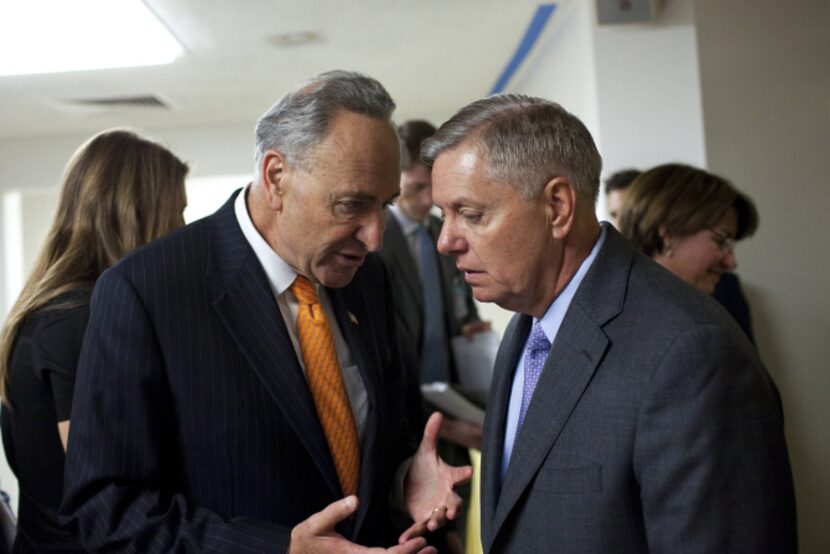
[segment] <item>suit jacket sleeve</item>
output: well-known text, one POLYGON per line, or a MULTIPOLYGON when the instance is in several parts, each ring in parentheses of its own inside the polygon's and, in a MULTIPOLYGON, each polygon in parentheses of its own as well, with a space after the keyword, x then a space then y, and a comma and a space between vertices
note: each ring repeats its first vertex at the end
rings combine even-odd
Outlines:
POLYGON ((735 330, 718 325, 705 325, 683 333, 668 350, 654 377, 639 418, 634 455, 635 471, 639 484, 649 552, 693 551, 700 552, 728 552, 736 548, 749 552, 796 552, 797 548, 793 487, 783 430, 778 393, 752 347, 735 330))
POLYGON ((116 268, 103 273, 94 291, 90 320, 79 364, 71 419, 72 423, 66 464, 64 501, 61 510, 62 516, 76 525, 83 545, 88 550, 155 552, 165 551, 200 552, 234 551, 251 552, 287 550, 290 529, 250 518, 224 519, 214 512, 194 505, 173 487, 181 464, 177 463, 175 443, 178 423, 167 380, 164 360, 146 310, 131 283, 116 268))

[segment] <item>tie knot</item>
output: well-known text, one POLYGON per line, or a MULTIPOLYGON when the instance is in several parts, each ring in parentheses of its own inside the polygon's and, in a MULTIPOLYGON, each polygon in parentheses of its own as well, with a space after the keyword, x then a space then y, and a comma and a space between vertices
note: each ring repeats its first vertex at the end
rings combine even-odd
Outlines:
POLYGON ((320 303, 319 297, 317 293, 316 288, 308 279, 302 276, 298 275, 291 287, 293 292, 297 298, 299 304, 304 305, 314 305, 320 303))
POLYGON ((550 350, 551 344, 544 332, 540 324, 538 322, 534 324, 528 343, 528 350, 531 352, 539 352, 541 351, 546 352, 550 350))

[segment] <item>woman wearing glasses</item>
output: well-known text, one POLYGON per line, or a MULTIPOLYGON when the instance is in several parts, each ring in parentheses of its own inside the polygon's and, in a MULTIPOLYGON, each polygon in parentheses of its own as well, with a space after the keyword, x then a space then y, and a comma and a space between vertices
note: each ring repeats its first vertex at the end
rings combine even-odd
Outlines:
POLYGON ((719 290, 731 288, 731 298, 722 301, 751 338, 748 310, 732 271, 738 266, 734 252, 735 242, 754 234, 758 225, 758 213, 751 199, 734 188, 730 181, 706 171, 682 164, 665 164, 644 172, 629 186, 620 218, 620 231, 640 249, 674 274, 706 293, 713 294, 717 284, 719 290), (730 309, 730 303, 735 305, 735 309, 730 309))

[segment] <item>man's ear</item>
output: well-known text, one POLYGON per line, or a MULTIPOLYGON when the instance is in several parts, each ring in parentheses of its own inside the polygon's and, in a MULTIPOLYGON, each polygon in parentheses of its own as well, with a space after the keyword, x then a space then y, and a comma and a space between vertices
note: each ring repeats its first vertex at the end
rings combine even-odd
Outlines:
POLYGON ((661 241, 661 247, 658 253, 669 257, 673 256, 673 247, 675 243, 675 237, 668 234, 665 227, 661 225, 658 229, 658 235, 661 241))
POLYGON ((266 152, 263 158, 261 169, 261 178, 264 185, 266 202, 271 209, 275 211, 280 211, 282 207, 283 196, 287 182, 286 178, 287 166, 286 157, 279 151, 272 149, 266 152))
POLYGON ((561 240, 567 236, 573 224, 577 207, 577 191, 566 177, 557 176, 550 181, 543 187, 543 199, 550 223, 553 238, 561 240))

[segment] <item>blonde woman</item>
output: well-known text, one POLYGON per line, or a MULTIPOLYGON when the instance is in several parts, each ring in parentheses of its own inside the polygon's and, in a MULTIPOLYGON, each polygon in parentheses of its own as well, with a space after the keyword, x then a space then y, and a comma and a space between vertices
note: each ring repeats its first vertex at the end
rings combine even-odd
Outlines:
POLYGON ((60 551, 82 551, 72 533, 59 524, 57 514, 62 497, 64 456, 70 425, 69 419, 75 372, 89 315, 89 296, 98 276, 126 253, 183 225, 182 213, 186 203, 184 182, 189 167, 164 147, 126 130, 115 129, 98 134, 81 146, 71 159, 63 176, 57 213, 35 266, 4 326, 0 343, 0 394, 3 400, 2 417, 3 441, 7 458, 19 481, 18 530, 13 552, 60 551))

